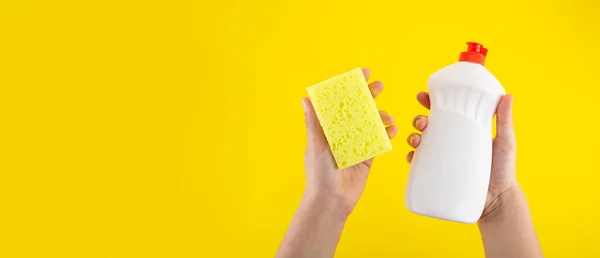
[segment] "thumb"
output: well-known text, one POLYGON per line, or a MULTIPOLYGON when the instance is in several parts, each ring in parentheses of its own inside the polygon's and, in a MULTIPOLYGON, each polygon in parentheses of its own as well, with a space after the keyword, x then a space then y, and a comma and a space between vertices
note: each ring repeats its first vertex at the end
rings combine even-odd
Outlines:
POLYGON ((322 148, 327 145, 326 139, 323 132, 315 111, 309 98, 305 97, 301 99, 304 109, 305 120, 308 142, 308 149, 322 148))
POLYGON ((498 106, 496 116, 497 122, 496 124, 497 128, 496 137, 496 141, 500 146, 509 147, 514 147, 515 143, 515 137, 513 125, 512 109, 513 99, 512 95, 509 94, 502 97, 500 101, 498 106))

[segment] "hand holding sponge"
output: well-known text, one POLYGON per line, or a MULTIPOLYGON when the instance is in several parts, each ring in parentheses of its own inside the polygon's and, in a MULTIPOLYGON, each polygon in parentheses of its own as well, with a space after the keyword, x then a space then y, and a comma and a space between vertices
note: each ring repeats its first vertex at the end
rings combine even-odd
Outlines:
POLYGON ((349 167, 392 150, 392 146, 364 76, 360 67, 356 69, 329 79, 307 88, 308 93, 339 170, 349 167))

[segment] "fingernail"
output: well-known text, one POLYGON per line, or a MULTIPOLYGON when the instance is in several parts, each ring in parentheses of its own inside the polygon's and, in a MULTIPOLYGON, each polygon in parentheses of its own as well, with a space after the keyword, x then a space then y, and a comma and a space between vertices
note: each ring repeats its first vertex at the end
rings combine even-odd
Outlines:
POLYGON ((304 110, 305 113, 308 112, 308 107, 305 99, 303 97, 302 102, 302 103, 304 110))
POLYGON ((421 119, 419 119, 415 122, 415 126, 417 129, 421 129, 420 128, 421 119))

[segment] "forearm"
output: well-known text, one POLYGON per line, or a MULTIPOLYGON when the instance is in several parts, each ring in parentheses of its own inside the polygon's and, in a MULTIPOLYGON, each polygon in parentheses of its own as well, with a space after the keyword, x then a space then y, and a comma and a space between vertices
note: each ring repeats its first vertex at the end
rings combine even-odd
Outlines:
POLYGON ((276 256, 278 258, 287 258, 291 257, 298 258, 308 257, 313 258, 328 257, 333 257, 347 218, 347 216, 337 207, 312 196, 305 194, 283 240, 276 256))
POLYGON ((503 258, 507 257, 516 258, 534 258, 543 256, 533 225, 527 202, 524 194, 520 187, 517 187, 500 195, 495 202, 484 215, 478 224, 484 245, 485 253, 487 258, 503 258))

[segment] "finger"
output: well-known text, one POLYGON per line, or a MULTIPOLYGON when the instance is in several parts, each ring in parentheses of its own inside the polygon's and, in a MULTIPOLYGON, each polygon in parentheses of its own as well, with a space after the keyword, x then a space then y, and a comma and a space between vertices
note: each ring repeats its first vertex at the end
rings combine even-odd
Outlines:
POLYGON ((496 138, 496 142, 501 145, 508 145, 512 146, 515 142, 515 137, 514 133, 512 112, 513 96, 511 95, 506 95, 501 98, 498 106, 496 116, 496 123, 497 127, 496 138))
POLYGON ((385 111, 379 111, 380 116, 382 121, 384 124, 385 125, 390 125, 394 123, 394 118, 385 111))
POLYGON ((406 158, 409 164, 410 163, 411 163, 414 156, 414 151, 410 151, 407 155, 406 158))
POLYGON ((368 81, 370 77, 371 73, 369 69, 367 68, 362 68, 362 71, 366 81, 368 81))
POLYGON ((414 128, 420 131, 422 131, 427 127, 428 121, 428 117, 423 115, 418 115, 413 119, 412 124, 414 128))
POLYGON ((387 133, 389 138, 391 139, 395 137, 398 131, 398 127, 394 125, 392 125, 388 127, 387 126, 386 131, 387 133))
POLYGON ((383 83, 380 81, 375 81, 371 83, 368 86, 370 90, 373 97, 374 98, 375 98, 383 91, 384 87, 383 83))
POLYGON ((306 98, 302 98, 302 103, 304 108, 305 120, 308 142, 308 148, 320 148, 327 144, 326 139, 323 132, 317 117, 313 106, 309 98, 305 97, 306 98))
POLYGON ((413 133, 408 136, 407 141, 408 145, 414 148, 418 147, 418 146, 420 143, 421 137, 420 135, 416 133, 413 133))
POLYGON ((428 109, 430 109, 430 98, 428 93, 426 92, 419 92, 417 95, 417 99, 419 103, 423 106, 428 109))

